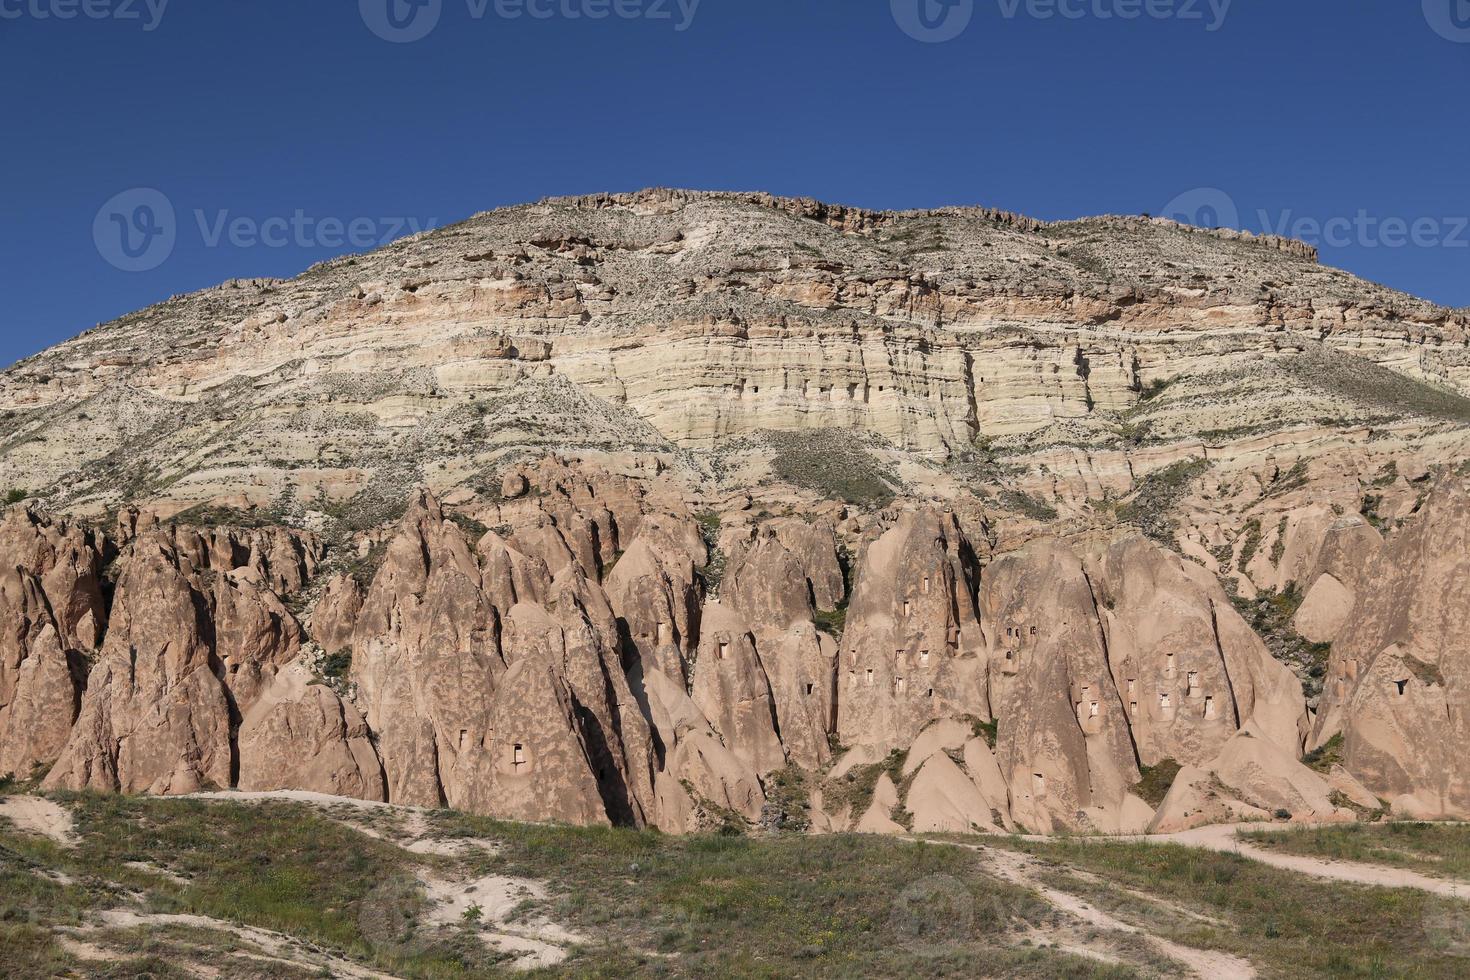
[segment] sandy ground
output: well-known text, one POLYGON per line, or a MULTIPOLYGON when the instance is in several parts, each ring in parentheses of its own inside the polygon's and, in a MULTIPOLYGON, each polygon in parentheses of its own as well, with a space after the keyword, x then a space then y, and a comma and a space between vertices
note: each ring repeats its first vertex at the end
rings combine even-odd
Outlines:
POLYGON ((510 918, 524 902, 545 900, 545 886, 537 881, 492 875, 487 877, 457 881, 420 878, 431 903, 428 921, 441 925, 461 925, 466 910, 478 907, 481 915, 479 936, 489 947, 516 955, 510 965, 518 970, 554 966, 567 958, 569 946, 587 942, 585 938, 539 915, 510 918))
POLYGON ((0 816, 6 817, 21 831, 45 836, 64 846, 74 846, 76 842, 73 821, 70 813, 55 802, 36 796, 12 796, 0 800, 0 816))

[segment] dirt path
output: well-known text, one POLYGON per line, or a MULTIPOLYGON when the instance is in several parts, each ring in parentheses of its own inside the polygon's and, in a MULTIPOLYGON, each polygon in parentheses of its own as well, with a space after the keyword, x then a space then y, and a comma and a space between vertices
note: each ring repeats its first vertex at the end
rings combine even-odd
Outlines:
MULTIPOLYGON (((982 854, 993 872, 1005 880, 1034 891, 1055 908, 1095 930, 1141 937, 1161 955, 1181 965, 1200 980, 1249 980, 1257 975, 1254 967, 1247 961, 1227 953, 1184 946, 1148 932, 1114 917, 1078 897, 1047 886, 1039 880, 1040 862, 1026 854, 983 845, 946 841, 927 841, 927 843, 959 847, 982 854)), ((1057 944, 1061 949, 1096 958, 1113 959, 1092 948, 1077 948, 1075 942, 1062 941, 1057 944)))
POLYGON ((76 846, 73 818, 68 811, 53 801, 41 797, 29 796, 12 796, 0 800, 0 816, 7 817, 20 831, 38 834, 49 838, 66 847, 76 846))
MULTIPOLYGON (((1171 834, 1130 836, 1104 839, 1129 843, 1176 844, 1225 853, 1234 853, 1273 867, 1319 878, 1392 888, 1412 888, 1452 898, 1470 899, 1470 884, 1433 877, 1410 870, 1385 866, 1288 854, 1257 846, 1236 836, 1240 831, 1281 830, 1281 824, 1244 823, 1238 824, 1209 825, 1171 834)), ((1047 840, 1039 837, 1026 837, 1027 840, 1047 840)))
MULTIPOLYGON (((245 926, 201 915, 148 913, 129 909, 113 909, 100 912, 101 925, 70 929, 75 936, 84 936, 104 928, 153 928, 172 925, 198 928, 227 933, 255 947, 259 952, 253 958, 269 960, 326 972, 355 980, 396 980, 392 975, 381 973, 321 951, 301 941, 282 934, 258 928, 245 926)), ((93 944, 84 942, 83 948, 110 955, 93 944)))

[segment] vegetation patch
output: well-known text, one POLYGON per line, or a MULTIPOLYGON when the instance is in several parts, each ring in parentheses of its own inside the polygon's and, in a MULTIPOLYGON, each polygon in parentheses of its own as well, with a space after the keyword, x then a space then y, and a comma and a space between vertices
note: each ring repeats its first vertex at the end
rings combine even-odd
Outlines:
POLYGON ((1262 526, 1259 518, 1253 518, 1246 524, 1244 529, 1245 539, 1241 548, 1238 564, 1239 571, 1245 572, 1249 564, 1259 549, 1262 539, 1262 526))
POLYGON ((515 825, 442 811, 430 816, 441 834, 496 839, 501 845, 499 856, 482 859, 501 873, 547 881, 553 895, 544 910, 554 918, 603 941, 568 960, 563 972, 576 976, 815 977, 944 976, 1068 977, 1129 976, 1129 972, 1020 944, 1025 931, 1051 913, 1033 892, 998 880, 983 869, 978 855, 964 849, 850 835, 674 836, 624 830, 515 825), (940 917, 934 895, 959 902, 940 917))
POLYGON ((903 780, 902 769, 908 753, 903 750, 894 750, 883 760, 875 764, 855 766, 838 779, 827 781, 823 787, 823 808, 830 813, 839 813, 846 807, 854 819, 860 818, 871 806, 876 786, 880 777, 886 773, 897 787, 903 780))
POLYGON ((1007 509, 1018 512, 1031 519, 1040 522, 1049 522, 1057 519, 1058 511, 1052 506, 1036 496, 1012 489, 1003 491, 1000 495, 1000 504, 1007 509))
POLYGON ((1117 515, 1120 520, 1137 524, 1145 535, 1169 548, 1174 547, 1177 524, 1172 513, 1187 492, 1189 485, 1207 471, 1211 464, 1203 459, 1182 460, 1149 474, 1143 478, 1131 500, 1118 506, 1117 515))
MULTIPOLYGON (((705 565, 697 572, 704 585, 706 596, 717 597, 728 565, 728 556, 719 546, 719 536, 722 525, 722 518, 716 512, 705 512, 697 515, 697 523, 708 557, 705 565)), ((611 563, 604 571, 604 578, 611 569, 611 563)))
POLYGON ((1248 600, 1232 593, 1232 604, 1267 646, 1274 658, 1290 667, 1302 681, 1309 699, 1317 697, 1322 693, 1332 644, 1310 642, 1297 633, 1291 623, 1305 597, 1295 585, 1282 593, 1260 593, 1255 600, 1248 600))
POLYGON ((1161 805, 1182 767, 1173 759, 1166 759, 1151 767, 1140 766, 1141 780, 1132 789, 1135 794, 1156 809, 1161 805))
POLYGON ((822 631, 840 641, 844 632, 848 606, 845 602, 830 611, 822 610, 816 610, 812 617, 817 629, 822 631))
POLYGON ((892 501, 899 486, 890 477, 878 460, 866 447, 862 436, 847 430, 824 430, 817 432, 765 432, 761 434, 773 451, 771 467, 779 479, 822 496, 871 509, 882 508, 892 501))
POLYGON ((1453 391, 1433 385, 1352 355, 1315 346, 1300 354, 1280 361, 1281 367, 1303 382, 1313 387, 1326 390, 1356 402, 1399 414, 1420 416, 1463 424, 1470 423, 1470 400, 1453 391))
POLYGON ((1342 763, 1343 735, 1339 733, 1330 738, 1327 742, 1303 756, 1303 764, 1316 771, 1323 774, 1329 774, 1335 766, 1342 763))

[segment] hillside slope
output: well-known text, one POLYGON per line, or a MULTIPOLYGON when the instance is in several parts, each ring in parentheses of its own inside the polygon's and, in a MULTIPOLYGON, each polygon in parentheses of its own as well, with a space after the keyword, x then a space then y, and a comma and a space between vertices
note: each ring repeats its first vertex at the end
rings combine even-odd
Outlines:
POLYGON ((176 794, 208 787, 300 789, 524 819, 692 828, 795 825, 816 830, 1166 830, 1248 815, 1347 820, 1391 809, 1421 817, 1470 814, 1470 734, 1454 711, 1467 666, 1453 626, 1467 606, 1454 561, 1429 559, 1463 530, 1470 382, 1467 318, 1322 266, 1303 244, 1119 216, 1050 224, 985 208, 885 213, 763 195, 657 191, 547 201, 493 212, 283 281, 235 281, 98 327, 0 374, 0 488, 19 500, 0 523, 0 771, 44 774, 48 787, 176 794), (1407 628, 1375 592, 1383 583, 1427 599, 1407 628))

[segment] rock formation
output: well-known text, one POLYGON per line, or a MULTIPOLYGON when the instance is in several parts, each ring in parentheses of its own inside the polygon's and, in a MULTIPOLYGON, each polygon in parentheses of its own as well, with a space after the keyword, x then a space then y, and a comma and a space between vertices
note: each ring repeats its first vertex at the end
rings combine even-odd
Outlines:
POLYGON ((0 372, 0 635, 0 771, 60 788, 178 794, 206 788, 297 789, 515 818, 688 831, 809 825, 814 831, 1164 831, 1238 816, 1342 821, 1386 809, 1414 816, 1470 816, 1466 699, 1470 494, 1459 464, 1470 447, 1470 360, 1466 317, 1327 269, 1301 244, 1122 216, 1049 223, 982 208, 886 213, 760 195, 650 191, 563 199, 493 212, 283 281, 234 281, 109 323, 0 372))

